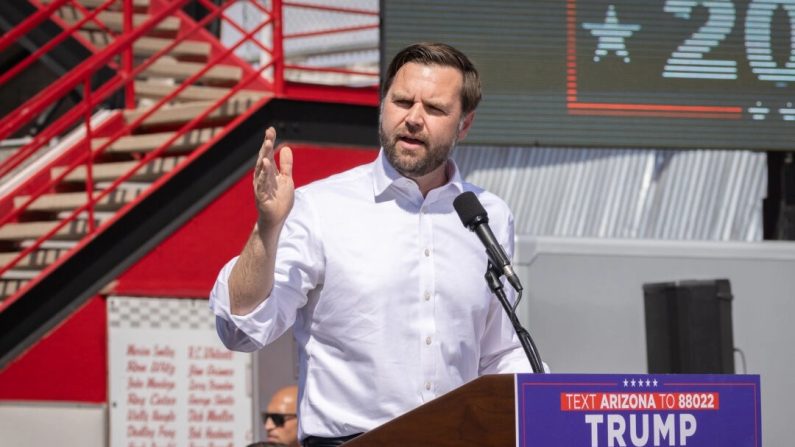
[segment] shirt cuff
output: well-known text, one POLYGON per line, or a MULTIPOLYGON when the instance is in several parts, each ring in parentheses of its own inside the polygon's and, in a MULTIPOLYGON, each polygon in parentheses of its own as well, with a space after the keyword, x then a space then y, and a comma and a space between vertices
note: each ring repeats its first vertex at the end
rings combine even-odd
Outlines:
POLYGON ((263 329, 257 320, 256 316, 262 317, 263 312, 268 313, 265 309, 266 300, 259 304, 256 308, 246 315, 235 315, 231 313, 228 283, 228 279, 238 257, 234 257, 221 270, 209 297, 209 306, 216 317, 216 330, 223 343, 228 349, 246 352, 251 352, 261 348, 266 344, 267 337, 263 333, 263 329))

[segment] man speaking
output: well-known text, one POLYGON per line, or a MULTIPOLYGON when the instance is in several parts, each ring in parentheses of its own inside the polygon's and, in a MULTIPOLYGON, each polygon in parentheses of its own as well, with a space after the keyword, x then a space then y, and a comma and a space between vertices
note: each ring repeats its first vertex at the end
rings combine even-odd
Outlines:
POLYGON ((256 164, 253 183, 259 218, 241 254, 223 268, 211 293, 210 305, 217 316, 217 332, 229 349, 252 352, 275 340, 292 326, 299 349, 299 435, 304 446, 337 446, 483 374, 529 372, 531 368, 509 321, 483 279, 488 259, 479 239, 462 225, 452 203, 461 192, 473 191, 487 210, 496 239, 513 255, 513 218, 506 204, 496 196, 462 180, 451 154, 457 142, 468 134, 481 96, 479 75, 466 55, 445 44, 425 43, 406 47, 392 59, 383 82, 379 131, 382 148, 375 161, 295 190, 292 178, 293 163, 290 148, 281 148, 279 169, 274 162, 275 129, 269 127, 256 164))

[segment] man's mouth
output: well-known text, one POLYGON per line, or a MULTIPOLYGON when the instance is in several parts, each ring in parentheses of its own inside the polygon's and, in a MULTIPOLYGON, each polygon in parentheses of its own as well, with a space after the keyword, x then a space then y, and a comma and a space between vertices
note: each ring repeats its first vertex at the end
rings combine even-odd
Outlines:
POLYGON ((418 146, 423 145, 426 143, 422 140, 406 136, 399 136, 398 140, 410 146, 418 146))

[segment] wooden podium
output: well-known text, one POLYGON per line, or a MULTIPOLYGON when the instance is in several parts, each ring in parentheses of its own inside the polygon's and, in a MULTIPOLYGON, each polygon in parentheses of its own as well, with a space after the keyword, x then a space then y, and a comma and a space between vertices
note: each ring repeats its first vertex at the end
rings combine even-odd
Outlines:
POLYGON ((433 446, 446 447, 477 446, 481 447, 494 446, 502 447, 516 445, 515 412, 515 391, 514 374, 483 376, 469 383, 407 413, 344 444, 345 447, 433 446))
POLYGON ((345 447, 434 446, 444 447, 477 446, 591 445, 596 446, 622 445, 643 447, 656 445, 731 446, 761 447, 760 375, 657 374, 506 374, 480 377, 344 444, 345 447))

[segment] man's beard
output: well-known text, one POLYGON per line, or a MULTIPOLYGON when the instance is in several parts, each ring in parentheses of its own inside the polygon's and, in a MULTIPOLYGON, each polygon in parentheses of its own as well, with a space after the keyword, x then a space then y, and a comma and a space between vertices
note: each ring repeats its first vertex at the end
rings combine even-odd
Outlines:
POLYGON ((379 123, 379 136, 381 145, 384 149, 387 158, 391 165, 402 175, 409 178, 417 178, 426 175, 446 163, 451 153, 457 142, 455 136, 449 144, 441 144, 434 146, 429 146, 427 140, 423 138, 422 140, 426 150, 424 154, 417 154, 419 157, 399 157, 397 146, 399 139, 396 133, 391 139, 385 133, 382 126, 379 123))

